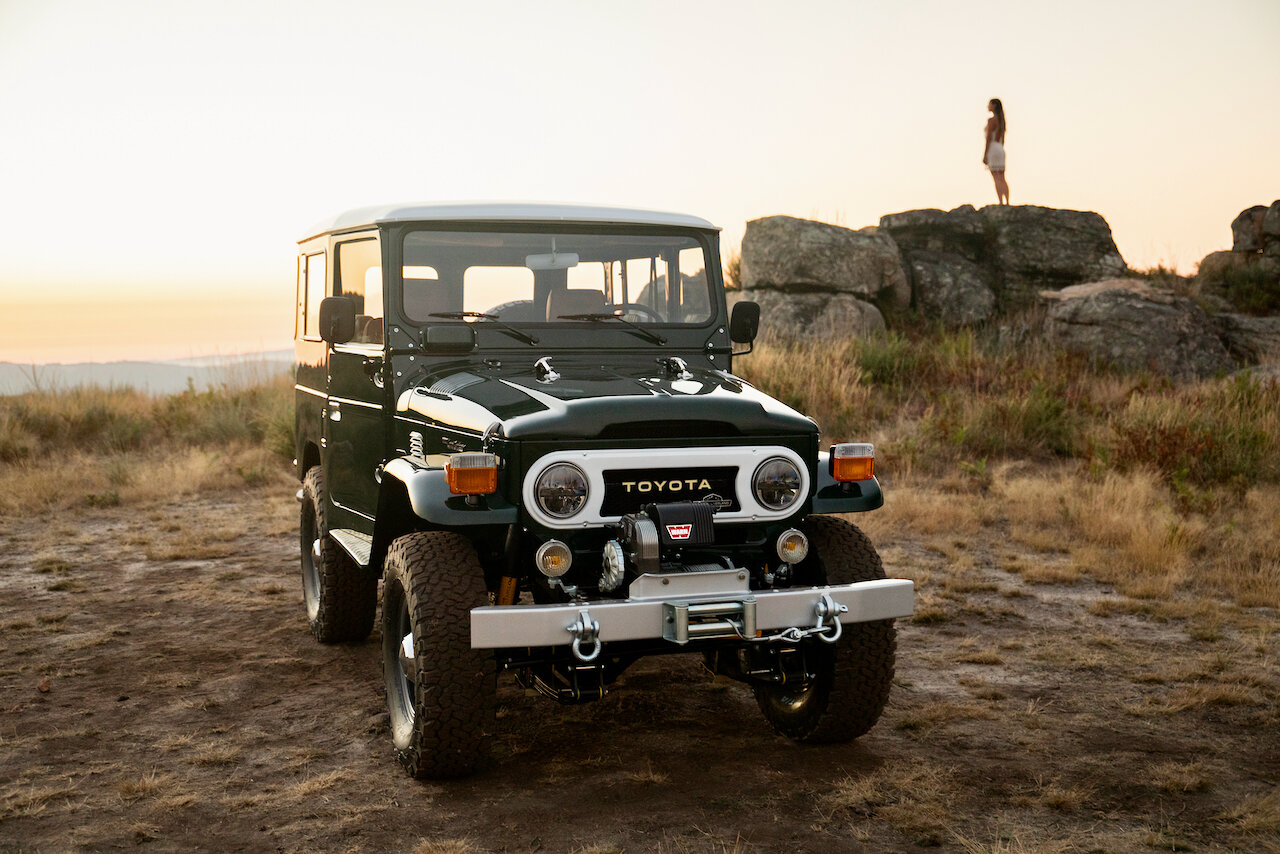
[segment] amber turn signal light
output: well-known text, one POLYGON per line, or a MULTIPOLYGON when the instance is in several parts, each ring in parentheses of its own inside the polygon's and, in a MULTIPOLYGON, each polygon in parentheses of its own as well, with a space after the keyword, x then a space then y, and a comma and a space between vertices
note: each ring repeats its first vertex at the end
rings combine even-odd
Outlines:
POLYGON ((497 462, 494 454, 484 453, 462 453, 451 455, 445 467, 446 476, 451 493, 461 495, 487 495, 497 491, 497 462))
POLYGON ((874 445, 865 443, 843 443, 833 446, 831 450, 832 476, 838 482, 847 482, 869 480, 874 477, 874 445))

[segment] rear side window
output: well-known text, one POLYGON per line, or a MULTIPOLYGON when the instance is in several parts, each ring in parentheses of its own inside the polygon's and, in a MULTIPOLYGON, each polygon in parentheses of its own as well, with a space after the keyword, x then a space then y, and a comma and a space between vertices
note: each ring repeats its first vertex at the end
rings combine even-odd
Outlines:
POLYGON ((303 299, 305 308, 304 323, 304 336, 310 338, 320 338, 319 311, 320 303, 325 295, 326 265, 326 255, 322 252, 303 256, 303 285, 305 293, 303 299))

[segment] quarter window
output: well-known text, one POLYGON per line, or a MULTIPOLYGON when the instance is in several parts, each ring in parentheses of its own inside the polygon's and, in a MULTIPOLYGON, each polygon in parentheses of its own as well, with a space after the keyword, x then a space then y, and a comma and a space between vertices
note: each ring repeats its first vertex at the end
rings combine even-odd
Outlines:
POLYGON ((320 338, 319 324, 320 302, 325 297, 326 257, 323 252, 304 256, 305 298, 305 316, 304 331, 305 337, 320 338))

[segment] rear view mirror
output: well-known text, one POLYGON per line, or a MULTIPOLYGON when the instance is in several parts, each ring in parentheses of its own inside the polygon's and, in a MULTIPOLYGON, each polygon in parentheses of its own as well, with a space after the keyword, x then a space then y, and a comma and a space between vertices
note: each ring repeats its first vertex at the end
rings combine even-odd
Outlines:
POLYGON ((350 298, 342 296, 326 297, 320 302, 320 330, 322 339, 331 344, 343 344, 355 337, 355 304, 350 298))
POLYGON ((475 332, 473 326, 464 323, 434 326, 427 327, 423 332, 423 350, 428 354, 446 355, 451 354, 463 354, 471 352, 475 346, 475 332))
POLYGON ((525 266, 534 271, 558 270, 568 269, 579 265, 579 253, 553 253, 528 255, 525 260, 525 266))
POLYGON ((731 342, 749 345, 753 343, 758 334, 760 315, 760 307, 758 303, 747 301, 741 301, 734 305, 731 316, 729 331, 731 342))

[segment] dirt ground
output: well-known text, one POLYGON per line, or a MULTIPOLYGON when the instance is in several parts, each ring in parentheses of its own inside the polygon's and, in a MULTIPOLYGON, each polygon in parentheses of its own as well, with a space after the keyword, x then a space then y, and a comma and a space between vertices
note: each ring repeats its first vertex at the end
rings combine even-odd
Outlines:
POLYGON ((565 709, 504 682, 490 763, 474 777, 450 784, 420 784, 405 777, 392 756, 381 683, 378 636, 355 645, 319 646, 306 631, 297 572, 296 505, 287 482, 152 506, 94 508, 41 521, 0 519, 0 852, 102 850, 513 852, 1157 851, 1280 851, 1280 645, 1275 612, 1224 607, 1210 619, 1172 617, 1085 580, 1053 583, 1054 554, 1026 556, 1047 572, 1010 572, 1010 544, 998 528, 939 548, 906 535, 878 540, 889 575, 916 578, 928 607, 899 624, 898 676, 886 715, 869 735, 844 747, 801 748, 771 733, 745 687, 709 676, 689 657, 645 660, 600 703, 565 709), (965 555, 963 577, 950 572, 957 554, 965 555))

